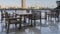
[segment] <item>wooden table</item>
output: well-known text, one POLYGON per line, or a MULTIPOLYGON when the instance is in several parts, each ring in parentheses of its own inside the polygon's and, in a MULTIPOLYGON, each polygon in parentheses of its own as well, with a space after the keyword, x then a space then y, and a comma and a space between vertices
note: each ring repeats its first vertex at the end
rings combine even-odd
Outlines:
MULTIPOLYGON (((33 14, 28 13, 24 14, 15 14, 22 17, 21 18, 23 17, 24 19, 24 23, 26 23, 26 18, 25 20, 26 16, 28 18, 29 15, 32 19, 32 15, 33 14)), ((32 25, 32 20, 31 21, 31 27, 32 25)))

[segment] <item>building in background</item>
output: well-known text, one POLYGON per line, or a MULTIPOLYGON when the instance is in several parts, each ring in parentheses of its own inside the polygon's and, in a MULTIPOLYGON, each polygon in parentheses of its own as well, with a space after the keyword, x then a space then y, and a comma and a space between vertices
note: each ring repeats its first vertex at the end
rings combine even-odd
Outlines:
POLYGON ((60 9, 60 1, 56 1, 57 5, 58 6, 54 9, 60 9))

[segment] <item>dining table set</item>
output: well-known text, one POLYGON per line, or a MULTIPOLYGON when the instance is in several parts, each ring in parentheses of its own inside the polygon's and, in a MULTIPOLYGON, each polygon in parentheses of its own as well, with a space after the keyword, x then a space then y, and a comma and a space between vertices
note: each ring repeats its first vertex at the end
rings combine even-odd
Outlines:
MULTIPOLYGON (((47 20, 47 12, 44 12, 45 14, 44 18, 42 17, 42 12, 41 11, 31 11, 31 13, 21 13, 20 15, 19 13, 15 12, 11 14, 9 13, 9 11, 1 11, 1 21, 3 21, 3 18, 5 21, 6 32, 9 33, 9 29, 10 29, 10 24, 14 24, 16 28, 18 27, 19 30, 22 29, 22 27, 24 28, 24 27, 35 27, 37 23, 36 20, 39 20, 39 25, 41 26, 42 25, 42 21, 40 20, 45 19, 45 22, 47 20), (19 27, 17 26, 19 24, 19 27), (22 26, 22 23, 24 26, 22 26), (29 19, 27 20, 27 19, 29 19), (5 18, 5 19, 4 18, 5 18), (28 22, 27 21, 28 21, 28 22)), ((1 22, 2 23, 2 22, 1 22)))
MULTIPOLYGON (((31 14, 33 13, 25 13, 19 14, 15 13, 11 14, 6 11, 3 12, 5 13, 1 13, 1 18, 3 22, 3 18, 5 18, 5 25, 7 33, 9 32, 10 24, 15 24, 16 28, 18 23, 19 25, 19 29, 18 27, 19 31, 22 27, 25 27, 30 26, 32 26, 30 27, 35 26, 35 22, 33 26, 32 20, 32 18, 33 20, 35 16, 31 14), (24 24, 25 24, 24 26, 23 26, 22 26, 22 21, 23 23, 24 24), (27 23, 26 21, 28 21, 29 24, 30 22, 30 25, 28 24, 27 23), (28 20, 25 19, 28 18, 28 20), (25 25, 27 24, 27 26, 25 26, 25 25)), ((36 20, 34 20, 34 21, 35 21, 36 20)))

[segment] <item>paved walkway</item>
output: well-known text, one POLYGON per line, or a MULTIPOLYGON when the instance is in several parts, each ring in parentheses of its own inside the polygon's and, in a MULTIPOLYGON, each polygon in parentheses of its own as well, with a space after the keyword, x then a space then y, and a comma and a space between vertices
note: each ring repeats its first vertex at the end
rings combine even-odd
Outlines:
MULTIPOLYGON (((57 23, 52 25, 46 26, 44 25, 40 27, 39 22, 36 23, 39 24, 35 27, 24 27, 20 30, 19 31, 16 27, 16 30, 14 25, 11 25, 9 34, 60 34, 60 24, 57 23)), ((4 28, 2 32, 1 23, 0 24, 0 34, 6 34, 6 29, 5 29, 3 25, 3 29, 4 28)))

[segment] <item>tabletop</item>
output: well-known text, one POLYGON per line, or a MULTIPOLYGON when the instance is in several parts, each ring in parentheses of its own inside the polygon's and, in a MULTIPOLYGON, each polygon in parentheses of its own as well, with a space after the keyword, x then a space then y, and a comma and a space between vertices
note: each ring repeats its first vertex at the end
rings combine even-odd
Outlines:
POLYGON ((28 13, 24 14, 15 14, 17 15, 24 16, 33 15, 31 13, 28 13))

